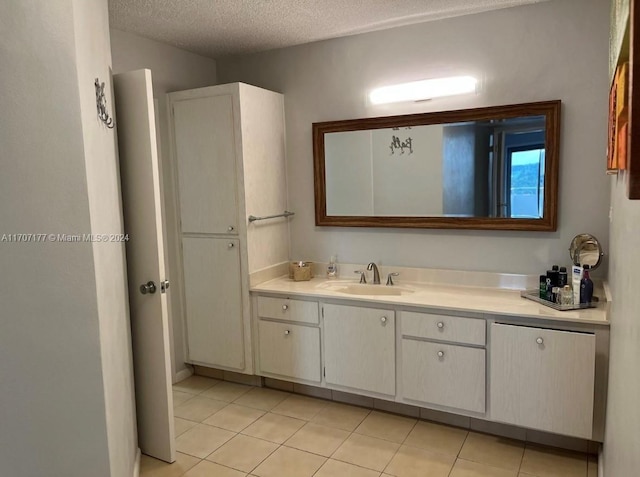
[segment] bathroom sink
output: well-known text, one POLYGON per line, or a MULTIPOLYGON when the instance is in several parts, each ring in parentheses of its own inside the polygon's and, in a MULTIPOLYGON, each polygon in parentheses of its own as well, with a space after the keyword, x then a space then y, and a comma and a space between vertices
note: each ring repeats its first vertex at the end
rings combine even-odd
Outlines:
POLYGON ((345 281, 341 282, 325 283, 318 286, 331 291, 352 295, 381 296, 400 296, 414 293, 414 290, 401 286, 389 286, 373 284, 362 284, 345 281))

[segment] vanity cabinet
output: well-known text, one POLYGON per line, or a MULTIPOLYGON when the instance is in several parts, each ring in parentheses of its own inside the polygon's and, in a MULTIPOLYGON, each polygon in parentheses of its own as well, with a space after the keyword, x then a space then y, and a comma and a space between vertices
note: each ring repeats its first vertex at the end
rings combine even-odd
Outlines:
POLYGON ((491 328, 491 394, 491 419, 497 421, 555 433, 590 439, 592 435, 594 403, 595 335, 590 333, 580 333, 498 323, 492 323, 491 328))
POLYGON ((178 230, 169 232, 176 234, 179 248, 173 252, 182 266, 173 282, 182 303, 183 318, 186 323, 187 349, 186 361, 195 364, 251 374, 253 370, 249 284, 249 273, 279 265, 289 259, 288 225, 286 219, 275 220, 267 225, 248 223, 248 215, 262 216, 278 214, 287 209, 284 140, 284 95, 241 83, 234 83, 172 93, 168 95, 170 148, 172 155, 178 230))
POLYGON ((317 302, 271 297, 257 297, 255 301, 258 319, 258 341, 257 345, 258 353, 258 373, 271 377, 284 378, 321 383, 321 363, 319 315, 317 302))
POLYGON ((486 375, 485 349, 481 348, 486 344, 486 320, 445 315, 421 313, 403 311, 400 315, 402 336, 402 394, 404 399, 480 413, 485 413, 486 375))
POLYGON ((395 391, 395 314, 393 310, 331 304, 323 304, 324 336, 325 379, 327 384, 393 396, 395 391))

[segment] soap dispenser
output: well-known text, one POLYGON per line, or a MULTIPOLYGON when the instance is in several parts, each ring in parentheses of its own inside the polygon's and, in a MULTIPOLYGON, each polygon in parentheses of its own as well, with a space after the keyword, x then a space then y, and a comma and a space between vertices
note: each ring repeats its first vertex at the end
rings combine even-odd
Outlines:
POLYGON ((327 267, 327 278, 332 279, 338 278, 337 277, 337 272, 338 274, 337 265, 337 257, 332 255, 329 263, 327 267))

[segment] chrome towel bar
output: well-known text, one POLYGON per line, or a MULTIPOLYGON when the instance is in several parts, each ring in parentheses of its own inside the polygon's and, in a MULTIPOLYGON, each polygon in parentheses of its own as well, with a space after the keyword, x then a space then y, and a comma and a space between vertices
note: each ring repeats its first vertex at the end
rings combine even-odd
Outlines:
POLYGON ((259 217, 258 217, 251 215, 248 218, 249 223, 256 221, 264 220, 281 217, 287 217, 295 215, 295 213, 290 211, 285 210, 283 213, 274 215, 259 217))

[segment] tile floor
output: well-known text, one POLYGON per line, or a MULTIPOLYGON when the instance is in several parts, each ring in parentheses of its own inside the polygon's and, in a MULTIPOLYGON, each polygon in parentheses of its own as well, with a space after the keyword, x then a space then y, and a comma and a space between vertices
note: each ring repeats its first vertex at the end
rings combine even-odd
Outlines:
POLYGON ((389 477, 597 477, 597 465, 594 457, 536 446, 438 424, 265 388, 258 388, 193 375, 174 386, 174 396, 177 460, 173 465, 142 455, 140 477, 389 477))

